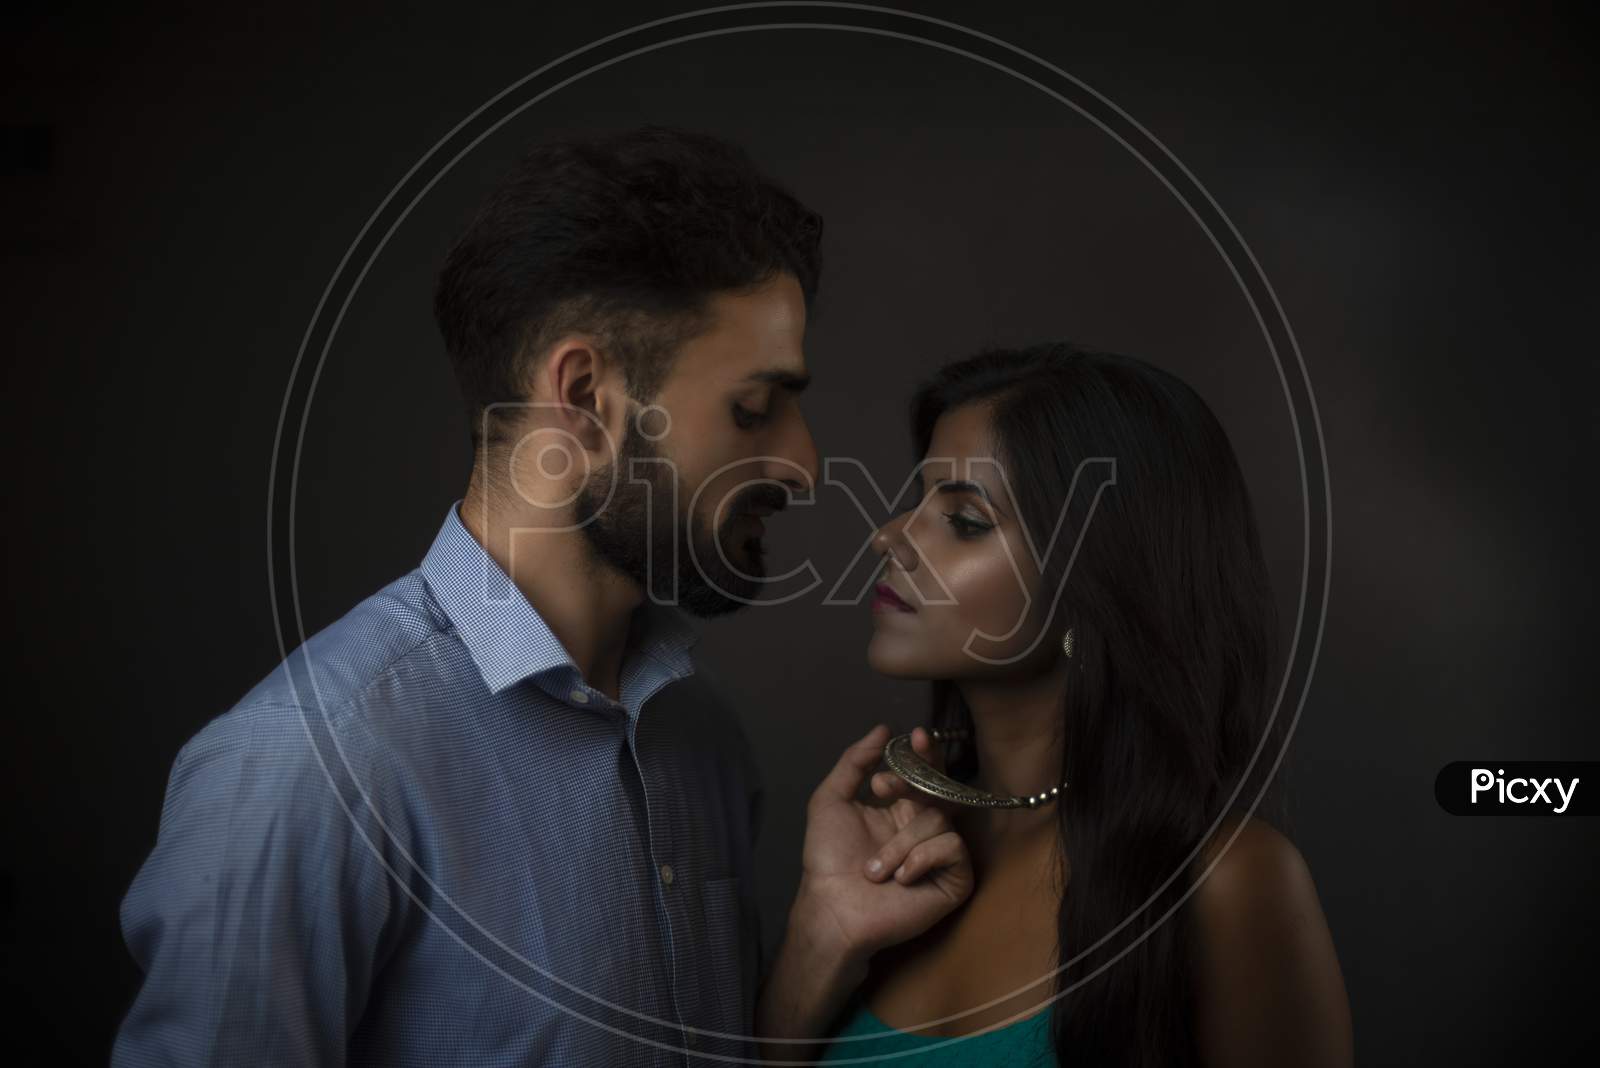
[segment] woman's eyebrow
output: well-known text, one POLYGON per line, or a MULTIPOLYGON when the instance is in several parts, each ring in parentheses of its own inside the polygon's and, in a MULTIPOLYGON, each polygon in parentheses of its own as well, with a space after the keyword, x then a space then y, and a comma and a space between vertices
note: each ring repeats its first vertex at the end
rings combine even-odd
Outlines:
POLYGON ((1006 514, 1005 510, 998 505, 983 485, 975 481, 969 480, 946 480, 940 479, 935 484, 935 491, 941 493, 957 493, 968 492, 976 494, 998 512, 1006 514))

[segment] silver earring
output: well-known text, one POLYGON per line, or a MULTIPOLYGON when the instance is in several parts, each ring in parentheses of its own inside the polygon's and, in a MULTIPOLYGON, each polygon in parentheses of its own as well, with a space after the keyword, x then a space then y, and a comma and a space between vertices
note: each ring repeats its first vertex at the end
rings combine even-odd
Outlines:
POLYGON ((1068 658, 1072 658, 1074 651, 1074 631, 1070 626, 1066 631, 1062 643, 1062 647, 1065 654, 1068 658))

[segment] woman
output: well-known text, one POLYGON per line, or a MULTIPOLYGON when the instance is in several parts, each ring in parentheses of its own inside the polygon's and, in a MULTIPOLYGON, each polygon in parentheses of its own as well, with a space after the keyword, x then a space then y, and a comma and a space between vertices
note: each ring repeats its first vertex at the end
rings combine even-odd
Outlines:
MULTIPOLYGON (((1279 671, 1272 595, 1248 493, 1225 433, 1201 399, 1176 377, 1131 358, 1054 345, 982 354, 946 367, 915 395, 912 428, 923 459, 916 503, 874 535, 885 565, 874 603, 869 663, 889 677, 933 680, 933 720, 942 741, 918 728, 913 751, 960 782, 981 805, 1034 797, 1015 808, 944 805, 969 848, 978 879, 969 901, 926 934, 878 956, 825 1055, 831 1061, 921 1050, 898 1063, 1059 1065, 1349 1065, 1352 1056, 1348 1005, 1331 939, 1307 868, 1292 843, 1251 809, 1278 756, 1285 716, 1274 713, 1279 671)), ((931 800, 894 773, 878 772, 871 785, 879 797, 931 800)), ((894 878, 902 859, 890 845, 867 873, 876 882, 894 878)), ((898 770, 939 790, 938 778, 901 749, 898 770)))

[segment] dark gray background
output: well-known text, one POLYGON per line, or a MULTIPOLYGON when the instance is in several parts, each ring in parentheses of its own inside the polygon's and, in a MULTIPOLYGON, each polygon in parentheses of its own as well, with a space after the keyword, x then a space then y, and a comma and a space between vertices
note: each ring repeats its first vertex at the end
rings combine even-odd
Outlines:
MULTIPOLYGON (((1559 1064, 1592 1041, 1596 822, 1451 819, 1433 803, 1433 775, 1452 760, 1595 757, 1593 542, 1595 213, 1593 33, 1573 18, 1454 9, 1375 16, 1336 9, 1198 14, 1143 8, 1030 14, 1014 3, 917 5, 1039 52, 1127 108, 1197 174, 1253 246, 1302 342, 1326 434, 1334 504, 1334 565, 1326 641, 1289 761, 1297 841, 1315 873, 1352 998, 1361 1062, 1492 1064, 1537 1040, 1559 1064)), ((118 901, 153 841, 167 771, 180 744, 277 662, 265 575, 268 462, 280 399, 302 331, 345 246, 405 170, 473 107, 534 67, 594 38, 688 5, 629 10, 601 4, 479 13, 438 5, 231 14, 171 4, 107 21, 84 12, 8 14, 2 262, 9 345, 11 743, 5 889, 9 1006, 60 1062, 100 1060, 138 979, 116 927, 118 901)), ((805 405, 822 453, 860 458, 884 484, 898 485, 911 459, 902 409, 916 378, 979 345, 1068 338, 1145 357, 1191 380, 1224 420, 1252 485, 1286 619, 1299 593, 1301 503, 1286 405, 1259 331, 1216 253, 1177 203, 1121 148, 1060 105, 992 70, 908 44, 809 30, 692 44, 614 67, 523 113, 440 183, 390 243, 352 304, 316 395, 301 480, 300 563, 307 622, 315 630, 418 561, 466 476, 465 432, 428 309, 432 276, 447 245, 498 171, 533 139, 656 121, 732 137, 827 218, 827 269, 807 351, 818 380, 805 405)), ((707 626, 701 659, 737 702, 768 777, 763 876, 770 936, 793 888, 804 797, 841 747, 879 718, 905 727, 921 719, 922 688, 876 679, 865 666, 866 609, 824 606, 819 594, 707 626)), ((811 557, 831 584, 867 532, 841 493, 774 521, 775 564, 811 557)))

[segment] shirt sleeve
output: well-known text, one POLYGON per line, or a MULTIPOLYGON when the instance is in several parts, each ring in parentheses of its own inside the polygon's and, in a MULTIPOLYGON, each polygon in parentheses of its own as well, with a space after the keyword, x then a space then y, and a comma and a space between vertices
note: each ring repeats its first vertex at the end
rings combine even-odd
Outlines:
POLYGON ((327 725, 318 712, 286 708, 239 708, 211 723, 181 751, 172 769, 155 846, 122 902, 121 921, 125 940, 145 978, 114 1042, 112 1065, 340 1065, 403 912, 404 895, 390 873, 403 829, 399 806, 359 736, 327 725))

